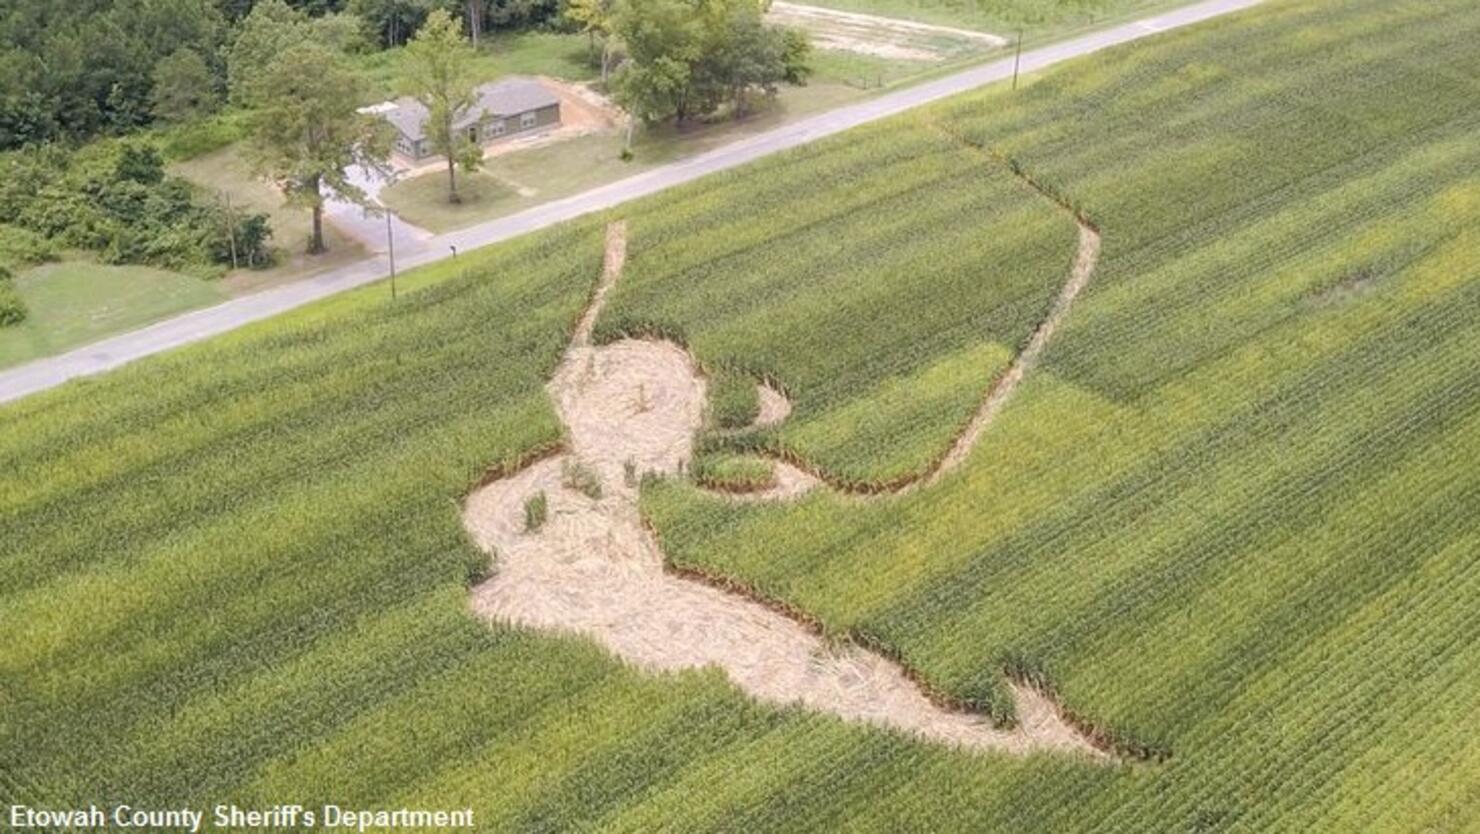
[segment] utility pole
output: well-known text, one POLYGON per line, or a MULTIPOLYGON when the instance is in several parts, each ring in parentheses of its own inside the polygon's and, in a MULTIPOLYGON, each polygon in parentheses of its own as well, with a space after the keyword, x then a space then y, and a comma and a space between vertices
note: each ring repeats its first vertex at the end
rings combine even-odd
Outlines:
POLYGON ((1014 64, 1012 87, 1013 91, 1017 90, 1020 61, 1022 48, 1022 30, 1020 29, 1018 33, 1014 64))
POLYGON ((386 209, 385 212, 390 273, 390 286, 393 303, 397 298, 396 282, 396 273, 392 219, 390 210, 386 209))

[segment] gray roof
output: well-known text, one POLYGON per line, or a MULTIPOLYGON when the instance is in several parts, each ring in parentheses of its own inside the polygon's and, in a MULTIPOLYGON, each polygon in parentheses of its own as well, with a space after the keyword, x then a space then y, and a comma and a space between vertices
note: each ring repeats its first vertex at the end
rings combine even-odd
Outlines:
MULTIPOLYGON (((511 77, 481 85, 475 89, 475 103, 456 119, 455 128, 461 128, 487 117, 508 117, 558 104, 560 100, 542 85, 533 79, 518 77, 511 77)), ((385 110, 384 117, 410 140, 425 138, 424 124, 429 111, 412 97, 403 97, 393 101, 394 107, 385 110)))

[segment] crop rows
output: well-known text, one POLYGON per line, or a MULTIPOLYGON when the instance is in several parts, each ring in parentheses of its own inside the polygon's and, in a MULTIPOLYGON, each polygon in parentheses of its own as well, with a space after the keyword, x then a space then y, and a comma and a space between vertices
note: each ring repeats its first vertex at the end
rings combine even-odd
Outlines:
MULTIPOLYGON (((1057 73, 1037 83, 1017 107, 1001 91, 952 103, 935 114, 953 130, 1012 159, 1097 219, 1105 238, 1100 273, 1031 377, 960 476, 892 503, 862 506, 817 495, 777 509, 727 503, 674 483, 648 491, 644 507, 678 565, 740 577, 760 592, 818 616, 829 629, 896 647, 904 661, 952 695, 1001 710, 1004 672, 1039 681, 1122 744, 1162 752, 1169 790, 1152 795, 1120 791, 1112 780, 1054 816, 1044 829, 1362 830, 1383 803, 1416 810, 1460 796, 1426 785, 1421 799, 1385 787, 1380 773, 1456 749, 1427 732, 1429 748, 1385 733, 1417 708, 1459 721, 1448 689, 1480 685, 1457 676, 1469 644, 1445 637, 1480 600, 1461 553, 1472 552, 1480 494, 1474 435, 1480 424, 1480 264, 1475 233, 1480 216, 1479 63, 1466 44, 1480 25, 1474 12, 1360 4, 1341 10, 1296 2, 1216 25, 1217 35, 1180 36, 1160 49, 1095 58, 1085 73, 1057 73), (1339 802, 1349 778, 1381 792, 1382 800, 1339 802), (1340 51, 1311 36, 1317 21, 1342 32, 1340 51), (1365 653, 1401 665, 1404 675, 1361 665, 1365 653)), ((1384 811, 1385 825, 1401 829, 1418 817, 1384 811)))
POLYGON ((781 427, 705 438, 717 480, 754 480, 747 443, 796 454, 845 479, 869 483, 916 470, 939 454, 1048 306, 1073 257, 1075 229, 1058 209, 949 137, 958 134, 1004 155, 1094 216, 1105 240, 1097 278, 966 465, 927 490, 863 505, 817 493, 785 506, 738 505, 674 481, 646 485, 642 507, 677 564, 726 576, 892 651, 936 689, 1005 715, 1004 671, 1037 679, 1118 741, 1168 755, 1157 764, 1101 768, 1063 757, 968 754, 806 712, 751 703, 713 670, 655 677, 622 665, 588 642, 485 625, 467 614, 467 583, 491 566, 461 530, 457 502, 487 469, 525 459, 561 441, 543 388, 601 267, 600 217, 411 274, 397 304, 375 286, 214 341, 5 407, 0 431, 0 799, 37 805, 330 802, 359 807, 472 807, 481 830, 738 831, 1460 831, 1474 828, 1480 757, 1467 729, 1480 720, 1480 513, 1480 284, 1479 13, 1467 2, 1329 4, 1296 0, 1077 62, 1010 92, 986 91, 631 206, 631 253, 596 336, 656 330, 684 340, 714 376, 716 428, 745 424, 756 408, 747 381, 772 379, 796 404, 781 427))
POLYGON ((626 274, 598 328, 598 338, 610 339, 627 332, 658 332, 688 344, 705 365, 764 377, 791 395, 796 409, 784 425, 757 441, 768 448, 803 457, 842 480, 866 484, 924 472, 968 420, 990 383, 1041 320, 1066 276, 1077 246, 1074 223, 1002 166, 992 166, 930 126, 907 121, 868 131, 822 156, 795 153, 758 179, 744 174, 726 177, 704 190, 651 201, 632 217, 633 241, 626 274))

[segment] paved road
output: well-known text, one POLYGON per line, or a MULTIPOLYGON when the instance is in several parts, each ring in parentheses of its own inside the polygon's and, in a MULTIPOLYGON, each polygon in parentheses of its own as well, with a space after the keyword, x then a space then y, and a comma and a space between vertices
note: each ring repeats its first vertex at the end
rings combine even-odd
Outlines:
MULTIPOLYGON (((650 194, 790 148, 1012 76, 1013 59, 1008 57, 926 83, 795 122, 675 163, 669 164, 589 191, 456 232, 421 240, 396 238, 398 268, 408 268, 448 257, 452 247, 465 251, 501 241, 650 194)), ((192 312, 0 373, 0 402, 11 401, 77 377, 99 373, 140 358, 213 336, 387 276, 389 263, 381 256, 321 275, 192 312)), ((1021 56, 1021 71, 1032 72, 1069 59, 1253 6, 1260 0, 1205 0, 1185 7, 1025 52, 1021 56)))

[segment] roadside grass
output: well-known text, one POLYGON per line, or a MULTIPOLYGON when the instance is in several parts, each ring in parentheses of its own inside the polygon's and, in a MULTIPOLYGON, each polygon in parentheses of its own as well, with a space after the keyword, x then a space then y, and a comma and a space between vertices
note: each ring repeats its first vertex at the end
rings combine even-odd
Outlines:
POLYGON ((217 150, 170 164, 169 171, 195 184, 205 200, 229 201, 233 209, 240 212, 267 213, 273 234, 272 245, 274 264, 262 269, 239 269, 229 273, 222 285, 234 293, 246 292, 306 277, 360 260, 368 255, 363 245, 325 221, 324 232, 328 252, 312 257, 306 253, 311 228, 311 212, 285 205, 281 193, 267 182, 255 176, 243 155, 240 143, 235 142, 217 150))
POLYGON ((224 300, 228 295, 219 283, 149 267, 104 265, 76 259, 41 265, 19 273, 12 286, 29 311, 26 320, 0 330, 0 367, 11 366, 143 326, 178 313, 224 300))
MULTIPOLYGON (((827 49, 815 49, 812 54, 812 63, 815 74, 813 84, 837 84, 864 90, 880 89, 919 77, 936 69, 936 63, 886 58, 852 51, 827 49)), ((957 66, 959 62, 953 62, 951 66, 957 66)))
POLYGON ((918 29, 900 25, 910 21, 896 17, 872 20, 825 14, 804 9, 773 7, 768 11, 768 19, 777 24, 801 30, 809 34, 817 53, 832 52, 879 56, 894 55, 917 68, 940 61, 981 59, 990 53, 999 51, 1003 45, 973 35, 947 31, 918 29))

